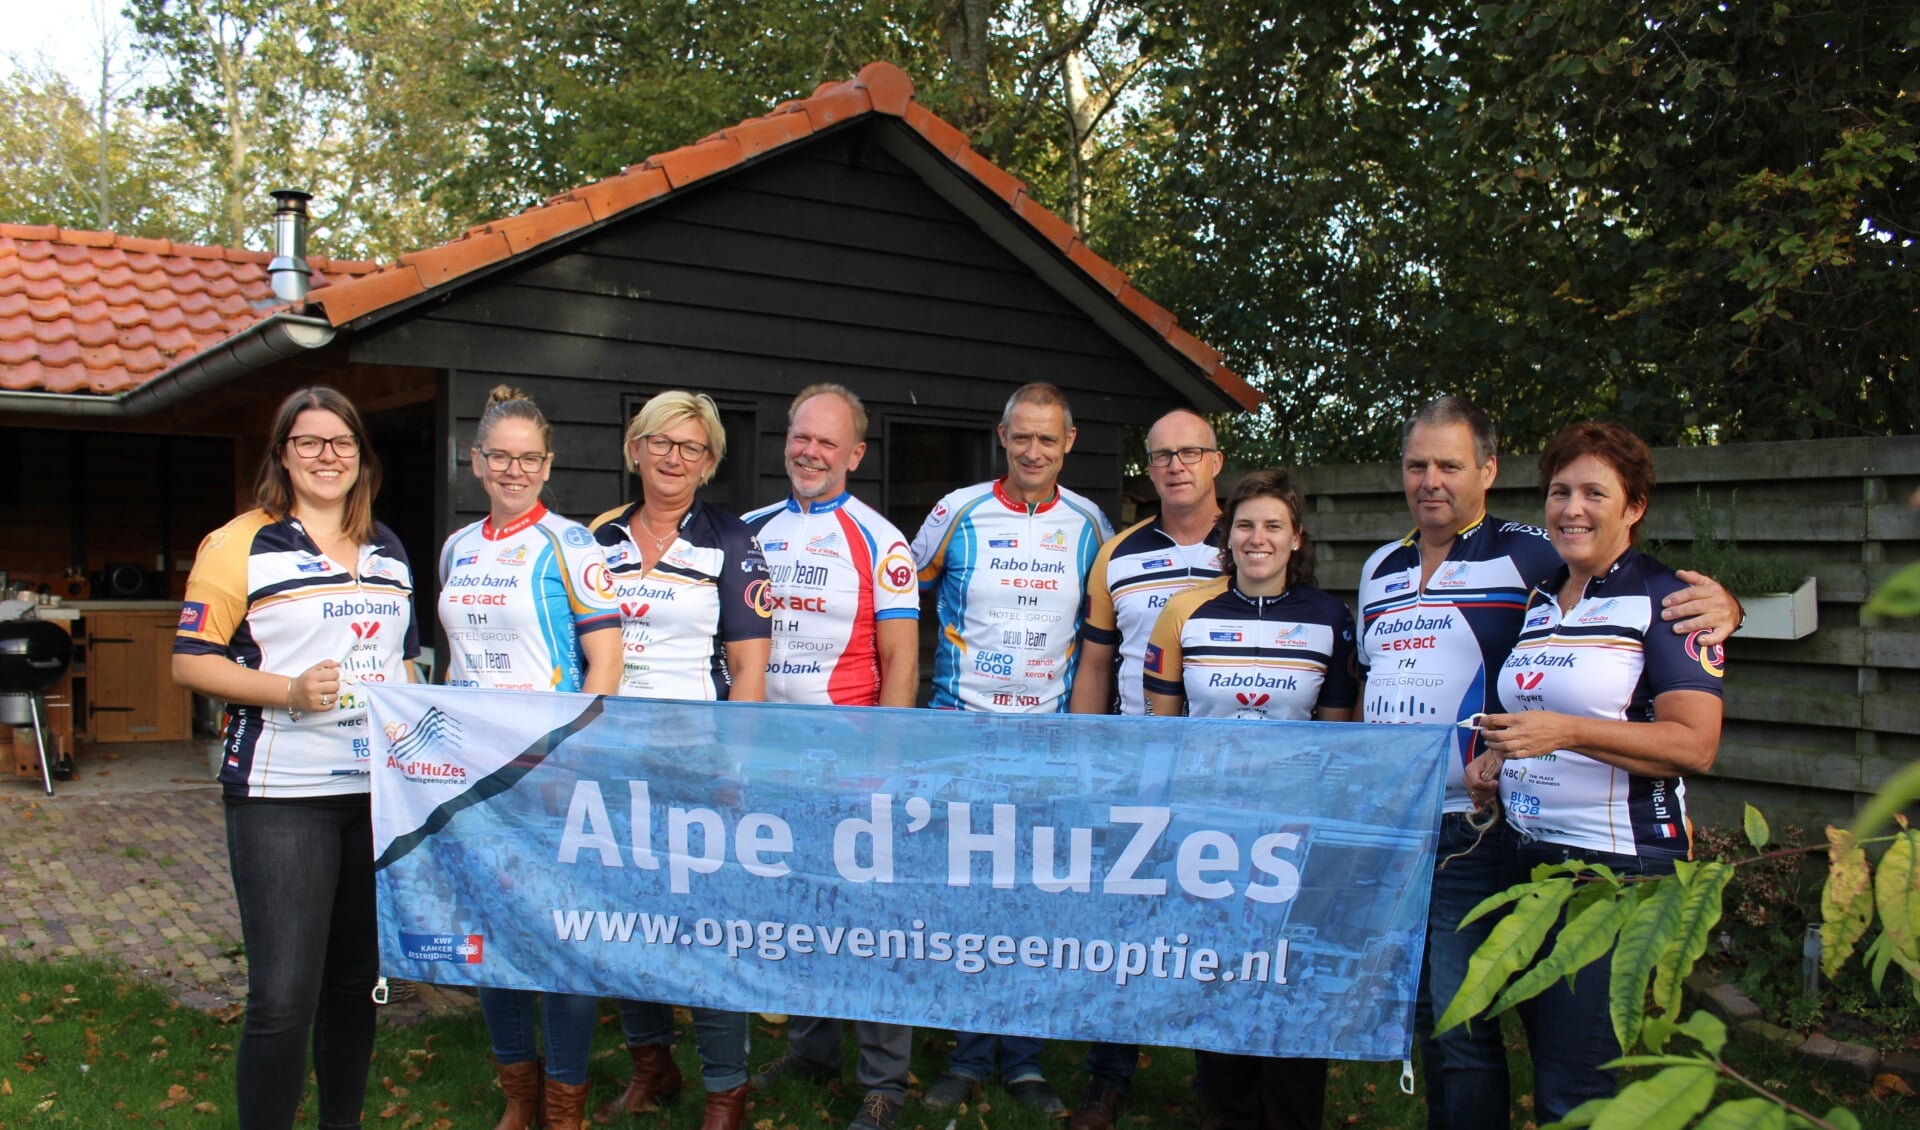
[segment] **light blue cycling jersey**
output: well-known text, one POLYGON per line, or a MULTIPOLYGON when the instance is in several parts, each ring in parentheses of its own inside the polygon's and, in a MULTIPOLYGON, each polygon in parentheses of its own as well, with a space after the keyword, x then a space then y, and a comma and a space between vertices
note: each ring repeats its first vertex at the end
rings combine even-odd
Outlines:
POLYGON ((1004 492, 1004 478, 951 492, 937 504, 916 535, 911 547, 922 591, 937 590, 940 637, 936 648, 932 706, 937 708, 1036 713, 1059 712, 1066 708, 1077 651, 1077 638, 1086 613, 1085 581, 1099 548, 1114 533, 1103 513, 1086 498, 1058 486, 1051 500, 1032 505, 1016 501, 1004 492))

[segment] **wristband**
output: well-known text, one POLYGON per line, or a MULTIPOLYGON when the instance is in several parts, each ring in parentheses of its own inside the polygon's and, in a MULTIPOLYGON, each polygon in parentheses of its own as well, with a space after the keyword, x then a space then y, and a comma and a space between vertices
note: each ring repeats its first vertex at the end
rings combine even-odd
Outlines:
POLYGON ((290 721, 298 722, 301 716, 295 709, 293 705, 294 679, 289 678, 288 683, 286 705, 290 721))

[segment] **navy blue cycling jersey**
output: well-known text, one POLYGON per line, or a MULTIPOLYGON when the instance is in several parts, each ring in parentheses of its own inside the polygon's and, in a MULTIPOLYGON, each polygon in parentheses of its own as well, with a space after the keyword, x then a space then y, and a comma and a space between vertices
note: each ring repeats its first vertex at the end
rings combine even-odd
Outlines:
MULTIPOLYGON (((1490 673, 1499 671, 1518 638, 1529 592, 1562 564, 1542 528, 1485 516, 1458 533, 1446 557, 1422 589, 1418 530, 1375 551, 1363 567, 1359 593, 1361 628, 1359 660, 1367 675, 1363 715, 1366 722, 1451 724, 1480 712, 1500 709, 1490 673)), ((1449 765, 1444 811, 1465 812, 1474 809, 1464 787, 1463 770, 1477 752, 1475 730, 1461 729, 1449 765)))
POLYGON ((1184 697, 1190 716, 1308 721, 1317 707, 1350 709, 1357 695, 1353 617, 1343 603, 1315 587, 1295 585, 1275 597, 1251 597, 1240 592, 1225 576, 1173 595, 1155 625, 1143 659, 1143 692, 1184 697))
MULTIPOLYGON (((1563 615, 1555 597, 1570 575, 1563 565, 1532 592, 1519 639, 1504 662, 1497 686, 1506 711, 1548 710, 1583 717, 1636 722, 1654 722, 1654 699, 1677 690, 1722 695, 1723 649, 1666 631, 1658 616, 1662 598, 1687 586, 1659 561, 1629 549, 1606 573, 1591 580, 1578 603, 1563 615)), ((1500 788, 1510 825, 1532 838, 1611 854, 1687 858, 1691 844, 1683 777, 1643 777, 1576 752, 1565 751, 1506 762, 1500 788)))
POLYGON ((731 686, 725 644, 772 637, 773 594, 765 561, 751 533, 739 518, 696 500, 680 521, 674 538, 651 569, 646 569, 630 529, 638 503, 608 511, 591 522, 595 538, 606 554, 606 564, 620 608, 623 639, 623 669, 619 694, 633 697, 705 700, 726 700, 731 686))

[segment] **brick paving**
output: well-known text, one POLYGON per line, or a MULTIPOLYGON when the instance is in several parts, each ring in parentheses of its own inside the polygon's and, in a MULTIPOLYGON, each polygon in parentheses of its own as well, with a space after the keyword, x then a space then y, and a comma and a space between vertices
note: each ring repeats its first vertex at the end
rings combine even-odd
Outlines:
MULTIPOLYGON (((77 788, 48 799, 27 791, 0 794, 0 961, 78 958, 122 965, 173 993, 183 1004, 203 1010, 223 1009, 245 1001, 246 971, 237 909, 229 876, 219 789, 203 781, 155 777, 151 786, 92 794, 77 788)), ((471 1006, 471 995, 422 985, 381 1011, 385 1021, 404 1024, 434 1013, 471 1006)), ((150 773, 174 771, 155 765, 150 773)))
POLYGON ((218 789, 204 786, 78 798, 7 798, 0 807, 0 947, 10 958, 82 958, 121 964, 174 992, 184 1003, 200 1008, 217 1008, 244 999, 246 977, 237 910, 228 873, 223 822, 218 789))

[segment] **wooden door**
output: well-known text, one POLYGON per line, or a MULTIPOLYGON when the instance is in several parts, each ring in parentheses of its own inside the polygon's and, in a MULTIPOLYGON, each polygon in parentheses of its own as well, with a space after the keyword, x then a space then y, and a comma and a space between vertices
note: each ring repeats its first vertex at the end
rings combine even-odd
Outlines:
POLYGON ((89 710, 95 742, 181 741, 187 736, 188 695, 172 682, 170 674, 172 645, 177 624, 177 612, 97 612, 88 616, 89 710))

